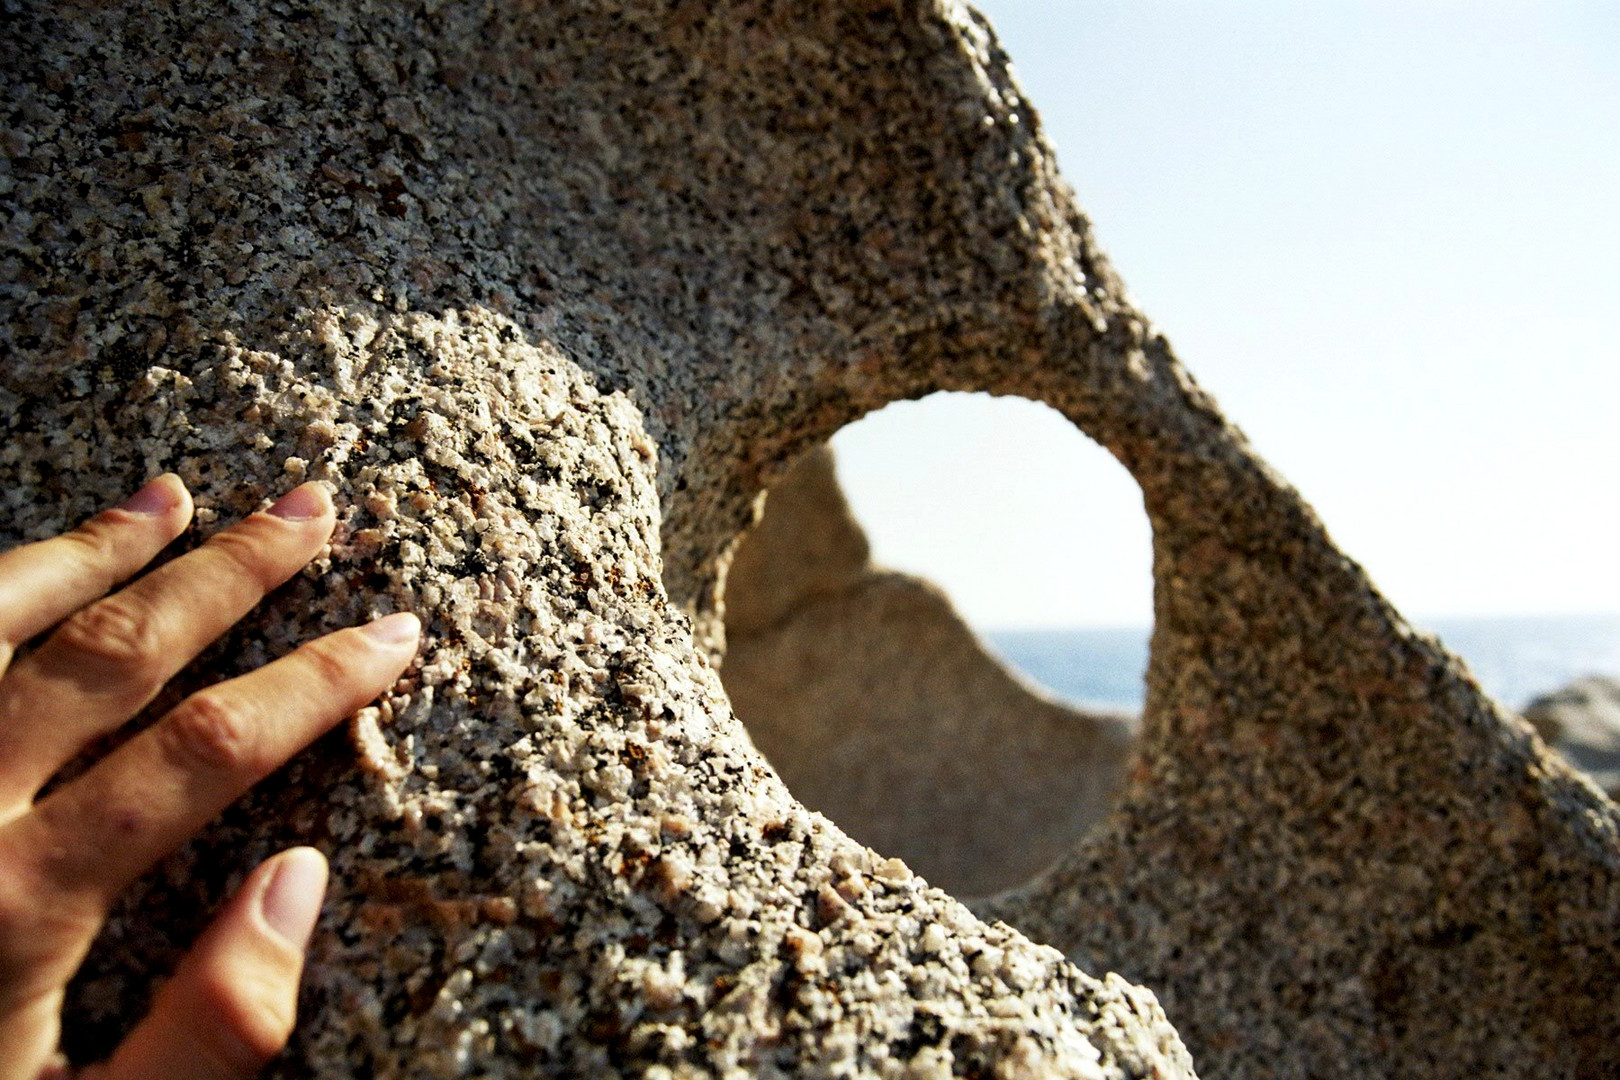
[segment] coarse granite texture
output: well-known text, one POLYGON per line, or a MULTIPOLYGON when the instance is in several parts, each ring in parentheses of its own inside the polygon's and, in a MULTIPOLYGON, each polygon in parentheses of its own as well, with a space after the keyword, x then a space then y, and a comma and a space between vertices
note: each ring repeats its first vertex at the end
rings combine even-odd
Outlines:
POLYGON ((843 499, 830 448, 820 447, 803 455, 770 490, 762 518, 740 544, 726 571, 722 594, 727 646, 721 676, 730 701, 756 744, 799 799, 875 849, 897 855, 932 883, 960 897, 986 896, 1022 884, 1053 863, 1110 809, 1122 785, 1136 720, 1127 714, 1081 710, 1058 702, 1014 675, 982 644, 933 583, 872 565, 864 533, 843 499))
MULTIPOLYGON (((845 370, 854 311, 884 270, 847 264, 845 232, 882 224, 834 181, 818 206, 787 197, 831 169, 866 174, 869 133, 840 114, 878 108, 882 85, 834 99, 867 69, 895 87, 954 63, 952 20, 831 8, 714 12, 697 5, 290 6, 272 3, 98 10, 22 4, 7 25, 4 468, 9 542, 54 532, 161 468, 176 469, 197 494, 199 535, 308 477, 331 481, 343 509, 332 549, 188 681, 257 664, 313 633, 399 607, 428 619, 423 659, 393 693, 147 879, 110 926, 73 993, 68 1046, 86 1057, 104 1048, 226 887, 277 845, 308 840, 331 853, 335 885, 312 953, 302 1025, 276 1077, 592 1076, 1191 1076, 1187 1055, 1148 991, 1085 973, 1006 927, 981 923, 958 902, 799 806, 750 745, 680 607, 703 612, 717 554, 738 532, 776 447, 823 436, 857 410, 847 394, 829 396, 797 371, 845 370), (809 85, 766 78, 784 65, 813 75, 809 85), (800 106, 810 92, 828 94, 823 115, 800 106)), ((919 114, 927 131, 978 124, 919 114)), ((932 95, 922 83, 894 107, 921 107, 932 95)))
POLYGON ((1437 644, 1412 632, 1185 372, 1100 256, 988 28, 968 7, 934 0, 508 3, 6 2, 0 39, 0 325, 5 543, 57 531, 167 467, 195 488, 201 533, 309 476, 334 484, 342 523, 329 552, 200 665, 191 682, 261 661, 317 631, 404 606, 429 623, 422 661, 399 687, 147 878, 98 944, 72 997, 71 1049, 93 1054, 139 1011, 144 987, 251 862, 297 839, 333 855, 334 889, 314 945, 303 1024, 273 1076, 1191 1076, 1188 1056, 1147 989, 1157 992, 1207 1077, 1609 1077, 1620 1034, 1620 812, 1490 700, 1437 644), (1156 624, 1141 748, 1122 802, 1052 874, 984 908, 1023 928, 988 923, 798 805, 745 739, 707 659, 723 650, 717 583, 756 498, 793 456, 872 407, 939 388, 1023 394, 1059 408, 1134 473, 1154 528, 1156 624))

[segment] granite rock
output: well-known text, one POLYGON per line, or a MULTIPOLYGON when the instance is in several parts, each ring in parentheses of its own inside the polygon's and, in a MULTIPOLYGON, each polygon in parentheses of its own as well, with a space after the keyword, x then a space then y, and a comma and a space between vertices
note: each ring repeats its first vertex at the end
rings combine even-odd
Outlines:
POLYGON ((1524 707, 1521 714, 1551 746, 1592 779, 1612 798, 1620 800, 1620 679, 1592 675, 1554 691, 1537 697, 1524 707))
POLYGON ((303 1021, 274 1077, 736 1076, 1191 1076, 1184 1037, 1208 1077, 1610 1077, 1620 1030, 1620 812, 1484 694, 1440 645, 1411 630, 1184 370, 1102 258, 987 24, 946 0, 572 0, 563 3, 216 0, 185 4, 12 0, 0 39, 0 471, 6 544, 54 533, 167 468, 197 493, 196 537, 306 478, 333 484, 341 523, 328 552, 181 679, 181 689, 268 659, 318 631, 400 607, 427 620, 424 654, 402 683, 143 880, 109 924, 70 995, 69 1049, 93 1056, 138 1014, 147 988, 251 863, 281 844, 315 842, 333 857, 334 889, 313 944, 303 1021), (723 649, 718 580, 756 501, 790 459, 873 407, 943 388, 1017 394, 1051 403, 1126 465, 1140 485, 1154 533, 1156 623, 1139 755, 1119 804, 1051 873, 973 913, 795 801, 733 718, 710 660, 723 649))
POLYGON ((727 559, 720 590, 729 664, 738 639, 767 631, 790 620, 803 606, 844 594, 873 573, 870 546, 839 485, 831 446, 818 446, 804 453, 760 498, 753 523, 727 559))
POLYGON ((829 448, 806 453, 770 491, 763 517, 740 545, 724 577, 726 653, 721 673, 730 701, 754 740, 797 797, 873 848, 898 855, 934 884, 963 897, 986 896, 1023 883, 1055 861, 1107 812, 1123 779, 1136 719, 1126 714, 1085 711, 1059 703, 1008 671, 978 640, 936 585, 870 564, 867 540, 842 497, 829 448))

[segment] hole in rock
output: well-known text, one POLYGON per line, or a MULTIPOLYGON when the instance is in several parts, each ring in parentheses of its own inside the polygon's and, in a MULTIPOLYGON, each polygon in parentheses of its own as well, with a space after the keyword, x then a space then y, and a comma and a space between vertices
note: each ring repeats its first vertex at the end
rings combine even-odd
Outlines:
POLYGON ((739 717, 797 797, 876 850, 900 857, 934 883, 964 897, 985 896, 1022 884, 1051 864, 1108 810, 1122 775, 1140 703, 1151 609, 1151 543, 1137 488, 1124 469, 1052 408, 1022 399, 944 393, 890 406, 842 430, 828 449, 811 451, 770 491, 761 520, 739 546, 727 575, 724 592, 727 647, 721 674, 739 717))

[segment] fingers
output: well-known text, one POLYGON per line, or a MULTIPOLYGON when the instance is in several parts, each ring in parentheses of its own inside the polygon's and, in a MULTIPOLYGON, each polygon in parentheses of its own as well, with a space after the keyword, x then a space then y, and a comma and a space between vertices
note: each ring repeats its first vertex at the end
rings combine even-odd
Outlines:
POLYGON ((260 865, 203 935, 156 998, 153 1007, 97 1075, 97 1080, 248 1080, 256 1075, 283 1046, 293 1027, 304 946, 317 919, 327 877, 326 860, 312 848, 299 848, 284 852, 260 865))
POLYGON ((328 539, 335 519, 325 487, 308 483, 291 492, 266 512, 256 514, 212 537, 200 547, 71 616, 36 652, 18 662, 0 685, 0 796, 16 803, 32 798, 45 781, 89 742, 135 715, 183 665, 240 619, 270 591, 302 568, 328 539))
POLYGON ((401 613, 317 639, 264 668, 200 691, 80 777, 58 789, 8 826, 37 874, 58 894, 77 896, 105 907, 126 884, 204 825, 249 788, 330 727, 378 696, 402 671, 414 653, 420 625, 415 615, 401 613))
POLYGON ((146 485, 119 507, 103 512, 67 534, 0 554, 0 646, 7 661, 12 649, 57 623, 137 572, 184 530, 192 515, 192 502, 182 482, 172 474, 164 474, 146 485))

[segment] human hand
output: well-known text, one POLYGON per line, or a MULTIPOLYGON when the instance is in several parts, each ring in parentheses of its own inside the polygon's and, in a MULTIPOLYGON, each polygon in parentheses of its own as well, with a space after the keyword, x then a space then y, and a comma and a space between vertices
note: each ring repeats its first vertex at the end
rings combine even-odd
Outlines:
MULTIPOLYGON (((332 725, 372 700, 397 678, 414 653, 421 625, 403 612, 317 639, 261 669, 199 691, 76 778, 38 799, 47 781, 91 742, 135 716, 186 663, 313 557, 334 529, 334 510, 323 486, 310 483, 106 598, 186 528, 193 504, 179 478, 168 474, 71 533, 0 554, 0 1080, 44 1080, 68 1075, 58 1049, 64 991, 121 889, 332 725), (57 626, 37 650, 12 663, 17 646, 57 626)), ((305 943, 317 919, 327 876, 325 859, 313 849, 297 847, 259 865, 198 940, 111 1060, 81 1072, 81 1080, 225 1080, 253 1077, 281 1049, 292 1029, 305 943)))

